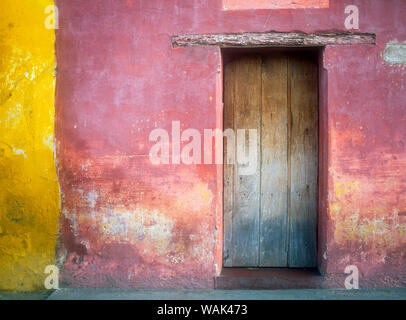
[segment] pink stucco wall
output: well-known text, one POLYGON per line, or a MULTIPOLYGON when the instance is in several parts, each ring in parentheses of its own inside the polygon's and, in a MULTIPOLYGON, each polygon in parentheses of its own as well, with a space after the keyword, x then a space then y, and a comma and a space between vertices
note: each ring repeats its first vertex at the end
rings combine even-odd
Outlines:
POLYGON ((345 5, 358 5, 360 14, 360 32, 377 33, 377 46, 333 46, 325 49, 321 67, 323 71, 323 98, 321 102, 321 168, 319 222, 319 260, 321 271, 329 276, 342 275, 347 264, 357 265, 361 273, 361 286, 397 286, 405 283, 406 247, 406 115, 405 66, 390 66, 383 61, 381 54, 388 41, 406 41, 406 2, 398 0, 331 0, 327 9, 245 10, 223 10, 220 0, 113 0, 59 0, 60 28, 57 32, 57 59, 58 65, 56 107, 57 162, 62 195, 61 239, 59 255, 64 264, 62 276, 64 283, 71 286, 105 287, 110 286, 147 288, 170 287, 205 288, 213 286, 213 277, 221 270, 222 202, 221 165, 152 165, 148 156, 150 147, 149 134, 155 128, 171 129, 172 121, 180 121, 182 130, 192 128, 200 130, 221 127, 222 93, 221 52, 216 47, 171 48, 172 35, 191 33, 261 32, 269 30, 315 32, 323 30, 344 30, 345 5))

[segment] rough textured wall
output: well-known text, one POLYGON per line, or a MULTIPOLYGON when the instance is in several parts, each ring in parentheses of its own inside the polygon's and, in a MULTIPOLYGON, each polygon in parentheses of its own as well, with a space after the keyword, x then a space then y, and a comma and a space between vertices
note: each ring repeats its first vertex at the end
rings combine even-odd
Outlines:
POLYGON ((54 30, 47 30, 44 25, 45 16, 44 9, 47 4, 52 4, 52 1, 34 0, 0 0, 0 154, 0 290, 31 290, 43 288, 45 266, 55 263, 55 247, 57 242, 59 209, 59 189, 54 161, 54 99, 55 77, 54 30))
POLYGON ((260 32, 269 30, 314 32, 333 29, 344 31, 345 7, 350 4, 357 5, 360 13, 360 32, 377 33, 377 46, 335 46, 326 48, 322 62, 324 85, 321 143, 322 163, 319 238, 320 269, 329 275, 342 275, 347 264, 358 265, 361 275, 360 286, 391 286, 404 284, 406 259, 406 197, 406 149, 405 66, 387 64, 381 56, 388 42, 405 40, 406 3, 400 0, 330 0, 329 8, 284 10, 223 10, 222 2, 217 0, 193 1, 131 0, 59 1, 61 27, 57 34, 58 77, 57 86, 57 150, 63 202, 60 258, 64 262, 63 281, 71 286, 172 287, 207 287, 212 285, 212 278, 221 266, 221 169, 208 165, 152 165, 147 157, 152 144, 147 138, 154 127, 170 130, 172 121, 180 121, 182 130, 221 127, 221 61, 219 51, 214 48, 171 48, 171 35, 190 33, 260 32))

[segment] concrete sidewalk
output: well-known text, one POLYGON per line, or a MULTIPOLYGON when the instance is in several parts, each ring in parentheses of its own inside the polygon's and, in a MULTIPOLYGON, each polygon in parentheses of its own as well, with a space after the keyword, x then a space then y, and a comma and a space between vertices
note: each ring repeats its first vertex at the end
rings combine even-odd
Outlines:
POLYGON ((406 300, 406 288, 401 289, 358 290, 316 289, 318 290, 134 290, 112 289, 60 289, 53 292, 25 293, 0 293, 0 300, 406 300))

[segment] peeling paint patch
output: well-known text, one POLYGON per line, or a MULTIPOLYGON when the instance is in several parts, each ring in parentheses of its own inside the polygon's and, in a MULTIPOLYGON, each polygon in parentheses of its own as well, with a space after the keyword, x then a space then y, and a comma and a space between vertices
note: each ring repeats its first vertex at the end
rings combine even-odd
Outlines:
POLYGON ((158 249, 163 252, 167 252, 167 247, 170 242, 173 225, 172 221, 156 210, 149 212, 148 210, 138 209, 131 211, 119 208, 115 208, 112 210, 108 210, 102 214, 99 213, 95 214, 95 218, 102 217, 97 223, 102 230, 102 232, 110 241, 121 242, 130 242, 145 241, 149 243, 155 243, 158 249))
POLYGON ((87 194, 87 199, 91 208, 94 208, 95 207, 97 202, 98 196, 97 192, 93 191, 87 194))
POLYGON ((14 153, 17 155, 23 155, 25 159, 26 157, 27 159, 27 156, 24 150, 20 149, 13 149, 14 153))
POLYGON ((385 62, 390 65, 406 65, 406 41, 402 42, 393 41, 388 43, 387 43, 386 47, 383 53, 382 52, 382 56, 385 62))

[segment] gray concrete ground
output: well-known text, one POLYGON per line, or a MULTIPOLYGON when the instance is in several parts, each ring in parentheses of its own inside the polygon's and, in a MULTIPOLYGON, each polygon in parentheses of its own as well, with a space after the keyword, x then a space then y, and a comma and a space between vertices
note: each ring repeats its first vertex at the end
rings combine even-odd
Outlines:
POLYGON ((54 292, 50 291, 41 291, 39 292, 26 293, 20 292, 16 292, 18 293, 12 292, 0 292, 0 300, 45 300, 54 292))
POLYGON ((354 300, 406 300, 406 288, 402 289, 359 290, 337 290, 333 289, 319 290, 133 290, 111 289, 60 289, 53 292, 21 293, 0 293, 0 300, 106 300, 354 300))

